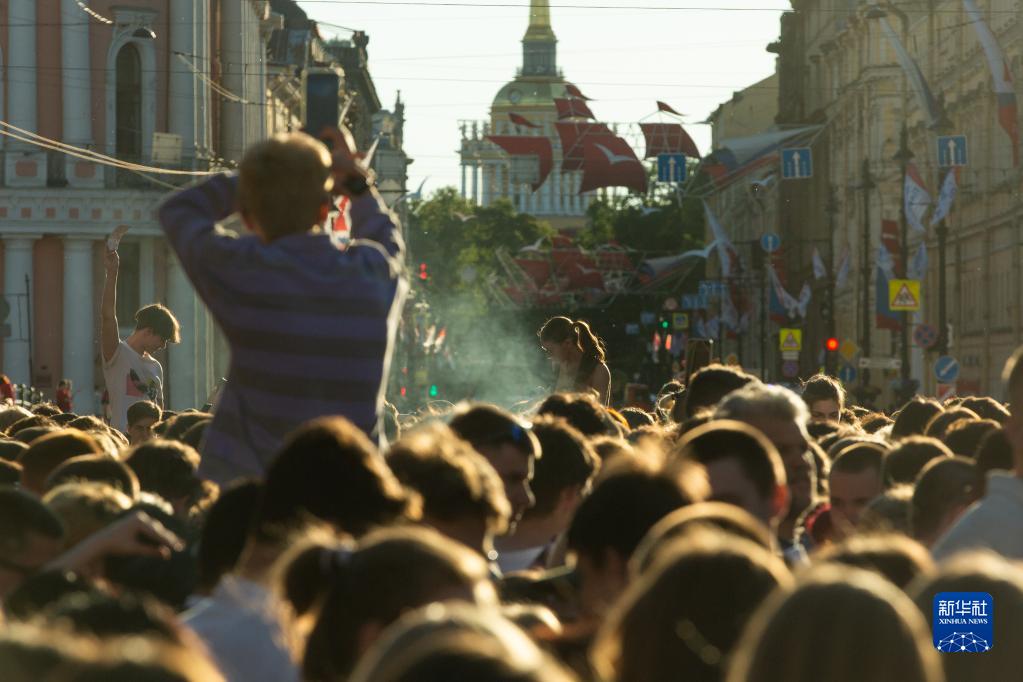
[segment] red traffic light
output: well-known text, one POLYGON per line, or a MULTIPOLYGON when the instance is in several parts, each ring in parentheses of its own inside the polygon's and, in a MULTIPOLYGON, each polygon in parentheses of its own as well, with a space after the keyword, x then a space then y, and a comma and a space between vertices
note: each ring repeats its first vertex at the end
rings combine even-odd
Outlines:
POLYGON ((420 263, 419 270, 419 278, 422 280, 427 280, 429 276, 428 275, 427 264, 424 262, 420 263))
POLYGON ((831 337, 826 340, 825 346, 827 351, 837 351, 840 345, 838 339, 834 337, 831 337))

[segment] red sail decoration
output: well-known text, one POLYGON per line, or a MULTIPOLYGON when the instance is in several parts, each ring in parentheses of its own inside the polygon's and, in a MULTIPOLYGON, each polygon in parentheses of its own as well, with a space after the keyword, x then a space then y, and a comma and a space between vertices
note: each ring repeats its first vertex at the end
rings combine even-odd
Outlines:
POLYGON ((672 107, 666 103, 662 101, 657 101, 656 103, 659 111, 669 113, 678 116, 683 116, 679 112, 672 107))
POLYGON ((486 138, 500 147, 508 154, 514 156, 534 156, 538 158, 539 166, 538 179, 531 185, 534 191, 540 188, 552 170, 553 164, 553 150, 549 138, 540 136, 509 136, 491 135, 486 138))
POLYGON ((576 117, 594 119, 594 115, 585 102, 579 99, 555 98, 554 101, 556 107, 558 119, 572 118, 576 117))
POLYGON ((603 187, 625 187, 639 193, 645 192, 647 188, 647 179, 646 170, 626 141, 616 135, 608 138, 597 140, 585 146, 584 153, 583 175, 580 186, 579 193, 603 187))
POLYGON ((556 122, 555 127, 561 140, 562 154, 562 171, 582 170, 584 158, 584 148, 593 142, 615 137, 609 128, 603 123, 556 122))
POLYGON ((517 125, 535 129, 541 128, 540 124, 535 124, 525 117, 515 113, 509 113, 508 115, 511 122, 517 125))
POLYGON ((565 84, 565 90, 567 94, 573 97, 587 101, 592 101, 591 98, 587 97, 580 91, 578 87, 572 84, 565 84))
POLYGON ((700 153, 695 143, 681 125, 673 123, 641 123, 640 126, 645 138, 646 153, 645 158, 653 158, 661 154, 676 154, 681 153, 691 158, 700 159, 700 153))

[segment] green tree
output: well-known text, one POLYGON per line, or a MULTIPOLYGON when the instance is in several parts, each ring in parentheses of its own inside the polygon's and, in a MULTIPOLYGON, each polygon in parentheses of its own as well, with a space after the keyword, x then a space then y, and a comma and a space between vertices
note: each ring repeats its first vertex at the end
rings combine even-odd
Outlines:
POLYGON ((509 201, 501 200, 488 207, 476 207, 461 197, 455 188, 447 187, 439 190, 428 199, 413 206, 413 213, 407 231, 414 271, 418 273, 419 263, 426 263, 429 276, 427 285, 430 299, 449 306, 482 308, 487 304, 487 280, 501 268, 497 256, 498 250, 505 249, 511 254, 545 236, 553 236, 554 230, 546 223, 526 214, 517 213, 509 201))
POLYGON ((679 199, 675 192, 651 182, 647 196, 629 195, 608 196, 602 193, 588 208, 588 224, 578 237, 582 246, 590 248, 614 240, 626 247, 640 251, 666 254, 682 252, 699 246, 704 243, 704 222, 702 205, 698 199, 689 198, 679 199))

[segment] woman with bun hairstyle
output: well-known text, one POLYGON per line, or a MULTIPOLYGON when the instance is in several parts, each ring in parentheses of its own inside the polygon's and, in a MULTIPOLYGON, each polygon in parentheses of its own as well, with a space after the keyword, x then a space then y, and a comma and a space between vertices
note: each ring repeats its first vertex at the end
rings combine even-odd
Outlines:
POLYGON ((587 322, 560 316, 549 319, 538 332, 542 348, 558 366, 558 376, 554 392, 583 393, 594 393, 604 405, 609 405, 611 376, 606 361, 606 351, 603 341, 594 334, 587 322))

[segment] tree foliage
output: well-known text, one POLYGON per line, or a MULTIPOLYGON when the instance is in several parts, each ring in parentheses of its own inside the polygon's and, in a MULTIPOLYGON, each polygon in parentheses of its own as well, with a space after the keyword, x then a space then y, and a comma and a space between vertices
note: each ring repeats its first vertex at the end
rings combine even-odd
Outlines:
POLYGON ((702 205, 695 199, 683 199, 679 201, 673 193, 655 190, 645 197, 627 196, 602 196, 590 204, 588 211, 588 225, 579 235, 582 246, 591 247, 611 241, 617 242, 623 246, 644 252, 655 252, 663 254, 679 253, 703 244, 704 238, 702 205))
POLYGON ((411 251, 417 268, 419 263, 427 263, 430 298, 456 298, 467 304, 486 305, 485 284, 489 277, 500 269, 496 253, 502 248, 513 254, 523 247, 555 232, 548 224, 526 214, 517 213, 508 201, 502 200, 489 207, 476 207, 460 196, 455 188, 447 187, 439 190, 428 199, 414 206, 407 232, 411 251))

